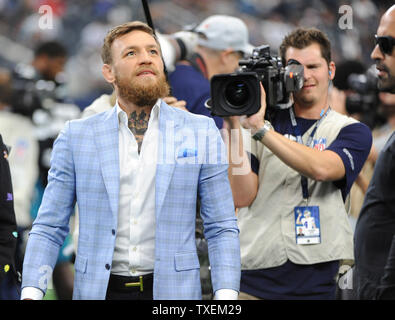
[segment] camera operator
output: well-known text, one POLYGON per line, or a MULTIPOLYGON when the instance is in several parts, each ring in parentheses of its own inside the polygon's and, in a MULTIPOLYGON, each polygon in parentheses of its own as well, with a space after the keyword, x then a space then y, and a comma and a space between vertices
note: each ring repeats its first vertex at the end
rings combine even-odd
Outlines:
MULTIPOLYGON (((373 176, 370 182, 366 195, 357 223, 355 233, 355 264, 353 281, 355 297, 359 299, 395 299, 395 194, 394 190, 395 168, 395 133, 392 133, 380 153, 375 165, 373 176)), ((395 93, 395 6, 393 5, 382 16, 375 36, 376 44, 371 54, 371 58, 375 60, 379 79, 377 84, 380 91, 395 93)))
MULTIPOLYGON (((294 104, 289 108, 277 110, 269 120, 265 120, 267 94, 261 84, 261 108, 257 113, 248 117, 230 117, 226 119, 231 129, 251 129, 251 170, 248 174, 234 175, 234 169, 249 163, 247 153, 243 151, 244 161, 240 164, 230 162, 229 175, 236 207, 245 207, 238 211, 242 264, 240 299, 334 299, 336 287, 335 277, 338 273, 340 260, 353 258, 353 237, 344 203, 351 186, 367 158, 371 145, 371 132, 367 126, 351 118, 339 114, 328 106, 328 87, 335 74, 335 65, 331 58, 330 42, 325 34, 316 29, 303 29, 299 28, 285 37, 280 48, 280 54, 284 66, 298 61, 304 68, 304 82, 301 90, 293 93, 294 104), (300 227, 304 233, 298 233, 300 227)), ((243 144, 248 145, 239 130, 239 140, 230 135, 230 154, 243 149, 243 144)))
POLYGON ((175 69, 169 76, 169 80, 173 94, 177 99, 186 101, 186 108, 192 113, 205 115, 213 118, 218 128, 221 129, 223 125, 223 119, 219 117, 211 115, 209 111, 205 106, 205 102, 210 96, 210 80, 214 75, 218 74, 234 72, 238 67, 238 61, 246 54, 251 54, 253 46, 249 44, 249 35, 247 27, 243 21, 236 17, 221 15, 213 15, 202 21, 193 31, 198 34, 197 45, 195 49, 195 54, 188 60, 181 61, 177 63, 175 69))

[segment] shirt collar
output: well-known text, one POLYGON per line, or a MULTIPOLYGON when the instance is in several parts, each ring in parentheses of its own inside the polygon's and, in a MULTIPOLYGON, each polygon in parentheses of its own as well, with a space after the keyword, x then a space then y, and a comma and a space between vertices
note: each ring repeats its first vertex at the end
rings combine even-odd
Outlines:
MULTIPOLYGON (((126 113, 119 105, 118 100, 116 100, 115 106, 117 109, 117 114, 120 125, 122 123, 124 123, 127 127, 128 123, 128 117, 126 113)), ((161 102, 161 99, 158 99, 152 109, 151 112, 149 121, 155 120, 159 118, 159 114, 161 102)))

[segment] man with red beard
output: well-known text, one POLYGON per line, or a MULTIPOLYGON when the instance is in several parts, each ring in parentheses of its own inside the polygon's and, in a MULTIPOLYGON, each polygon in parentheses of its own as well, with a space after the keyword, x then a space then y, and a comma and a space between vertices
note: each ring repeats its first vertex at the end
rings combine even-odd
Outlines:
POLYGON ((106 36, 102 50, 104 78, 114 87, 117 99, 114 108, 88 118, 69 122, 56 141, 52 155, 49 180, 37 218, 34 223, 27 246, 23 272, 22 299, 41 299, 47 288, 47 282, 60 246, 67 233, 70 215, 76 200, 79 210, 79 236, 75 267, 74 299, 99 299, 118 300, 141 299, 201 299, 199 263, 195 242, 196 201, 199 196, 209 250, 213 289, 216 299, 236 299, 238 293, 240 277, 240 257, 238 231, 231 191, 227 175, 226 153, 220 134, 212 119, 191 114, 177 108, 170 107, 161 99, 168 96, 169 88, 165 78, 160 46, 151 28, 140 22, 130 22, 114 28, 106 36))
MULTIPOLYGON (((354 285, 355 299, 395 299, 395 190, 394 186, 395 176, 395 133, 392 133, 380 153, 375 165, 374 173, 369 185, 357 223, 355 233, 355 254, 354 285)), ((375 60, 378 73, 378 87, 380 91, 395 93, 395 4, 382 15, 375 39, 376 43, 370 57, 375 60)))

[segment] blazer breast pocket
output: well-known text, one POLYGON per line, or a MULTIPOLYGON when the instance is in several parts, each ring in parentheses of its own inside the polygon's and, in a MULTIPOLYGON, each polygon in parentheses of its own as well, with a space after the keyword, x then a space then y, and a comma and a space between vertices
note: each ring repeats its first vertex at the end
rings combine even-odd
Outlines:
POLYGON ((199 164, 198 151, 197 149, 193 148, 180 148, 176 154, 176 160, 177 164, 199 164))

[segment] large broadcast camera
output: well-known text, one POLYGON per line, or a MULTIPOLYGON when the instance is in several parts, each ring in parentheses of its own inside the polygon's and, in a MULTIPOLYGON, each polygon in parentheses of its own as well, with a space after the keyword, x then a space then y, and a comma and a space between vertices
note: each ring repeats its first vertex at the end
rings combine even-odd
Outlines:
POLYGON ((363 74, 359 74, 353 73, 348 76, 347 83, 349 88, 352 92, 347 94, 346 101, 346 109, 349 114, 360 114, 362 123, 363 122, 372 128, 383 121, 382 117, 379 113, 378 109, 379 103, 377 81, 378 81, 374 65, 363 74))
POLYGON ((39 143, 40 151, 39 159, 40 177, 45 183, 42 185, 46 185, 47 173, 50 166, 50 159, 53 143, 55 139, 63 128, 66 121, 79 118, 80 114, 80 110, 78 106, 72 103, 67 103, 66 95, 67 93, 65 84, 59 76, 56 81, 42 79, 31 65, 18 64, 13 71, 11 82, 12 97, 10 103, 12 112, 17 113, 30 118, 34 127, 34 134, 39 143))
POLYGON ((377 100, 376 98, 378 90, 377 85, 377 77, 371 69, 368 69, 366 73, 362 74, 353 73, 348 76, 347 81, 350 90, 354 91, 354 93, 348 95, 346 99, 346 109, 349 114, 369 112, 371 110, 376 107, 377 100))
MULTIPOLYGON (((37 111, 50 112, 57 108, 66 108, 70 105, 63 102, 66 100, 66 86, 61 77, 57 77, 57 81, 51 80, 46 80, 40 77, 31 65, 26 65, 21 63, 16 66, 12 73, 11 81, 12 91, 12 102, 11 104, 13 112, 32 118, 33 124, 35 121, 35 115, 37 111)), ((72 108, 76 107, 74 104, 72 108)), ((75 116, 74 112, 72 116, 75 116)))
POLYGON ((213 115, 218 116, 251 115, 257 113, 261 106, 260 100, 261 94, 260 83, 262 83, 266 93, 266 102, 269 109, 279 109, 289 107, 290 97, 290 93, 298 91, 303 87, 304 77, 304 68, 297 60, 291 60, 285 68, 282 66, 281 59, 270 55, 270 47, 267 45, 263 45, 254 49, 252 55, 249 60, 239 60, 240 70, 235 73, 216 75, 211 79, 211 101, 208 102, 208 107, 213 115))

